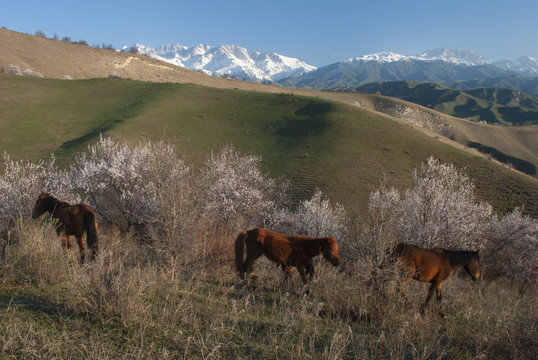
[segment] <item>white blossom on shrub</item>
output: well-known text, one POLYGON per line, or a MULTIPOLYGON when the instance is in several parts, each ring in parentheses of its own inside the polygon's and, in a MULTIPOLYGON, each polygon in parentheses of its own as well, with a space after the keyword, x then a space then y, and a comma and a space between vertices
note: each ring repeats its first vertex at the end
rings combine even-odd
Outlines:
POLYGON ((525 283, 531 283, 535 281, 538 261, 538 220, 522 214, 521 209, 517 208, 512 212, 500 217, 494 216, 491 223, 491 229, 488 240, 488 245, 483 253, 482 259, 486 261, 491 276, 498 276, 505 277, 525 283))
POLYGON ((346 215, 343 206, 338 203, 332 205, 329 199, 323 196, 321 190, 317 189, 310 200, 306 200, 301 203, 297 211, 297 219, 299 227, 299 233, 316 237, 333 236, 339 241, 341 241, 345 232, 346 224, 346 215))
POLYGON ((107 222, 122 226, 144 225, 146 221, 158 212, 159 202, 158 185, 153 180, 155 175, 155 166, 159 165, 161 169, 165 169, 168 173, 161 181, 176 176, 185 170, 184 164, 175 155, 171 147, 162 143, 153 144, 149 142, 133 147, 123 144, 118 144, 110 138, 101 138, 97 144, 89 147, 89 154, 81 153, 76 156, 75 163, 69 172, 69 178, 74 192, 86 199, 107 222), (167 162, 167 166, 162 166, 161 162, 167 162))
POLYGON ((22 73, 19 67, 11 64, 7 66, 6 71, 7 73, 15 75, 22 75, 22 73))
POLYGON ((262 173, 260 169, 261 157, 251 155, 241 156, 232 145, 226 145, 218 155, 212 154, 203 173, 203 178, 207 183, 202 206, 204 213, 209 214, 216 219, 220 219, 225 222, 240 220, 252 226, 259 226, 277 206, 275 200, 279 198, 279 189, 275 181, 262 173))
POLYGON ((23 76, 32 77, 40 78, 44 78, 44 75, 36 71, 30 69, 26 69, 22 74, 23 76))
POLYGON ((492 212, 491 206, 483 202, 478 202, 474 195, 474 187, 469 177, 465 174, 460 172, 451 164, 442 164, 436 159, 430 157, 427 162, 422 164, 420 172, 413 172, 414 187, 405 191, 404 195, 399 204, 399 225, 403 240, 427 247, 437 246, 446 248, 477 249, 483 245, 484 237, 492 212))
POLYGON ((30 216, 35 202, 39 194, 43 191, 53 193, 57 196, 64 196, 68 201, 72 201, 73 197, 68 197, 68 186, 65 172, 58 170, 55 164, 55 157, 51 155, 51 160, 48 162, 41 160, 35 163, 27 161, 17 161, 11 160, 8 154, 4 153, 3 157, 4 161, 4 170, 0 177, 0 215, 4 221, 8 218, 12 220, 20 216, 30 216))

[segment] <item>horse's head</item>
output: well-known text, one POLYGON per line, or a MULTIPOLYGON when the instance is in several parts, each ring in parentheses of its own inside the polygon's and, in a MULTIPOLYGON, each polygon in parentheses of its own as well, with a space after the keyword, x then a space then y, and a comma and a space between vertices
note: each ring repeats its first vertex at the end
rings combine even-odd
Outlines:
POLYGON ((474 281, 478 280, 480 278, 479 263, 479 255, 478 251, 474 251, 471 255, 471 259, 469 263, 463 267, 465 268, 465 269, 469 274, 473 280, 474 281))
POLYGON ((32 218, 36 219, 37 218, 47 211, 46 203, 48 198, 50 197, 49 195, 45 193, 41 193, 36 201, 32 214, 32 218))
POLYGON ((328 261, 333 265, 338 267, 339 261, 338 245, 336 242, 333 236, 327 238, 327 243, 323 246, 322 251, 323 255, 327 261, 328 261))

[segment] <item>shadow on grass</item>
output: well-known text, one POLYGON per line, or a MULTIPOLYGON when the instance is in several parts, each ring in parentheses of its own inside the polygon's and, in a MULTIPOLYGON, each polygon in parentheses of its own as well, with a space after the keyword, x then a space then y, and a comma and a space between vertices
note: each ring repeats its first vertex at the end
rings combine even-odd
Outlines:
POLYGON ((537 176, 537 170, 535 165, 527 161, 507 155, 492 147, 489 147, 477 142, 472 142, 467 145, 483 153, 491 156, 495 159, 503 163, 511 165, 516 169, 529 175, 533 176, 537 176))
POLYGON ((49 300, 34 296, 18 294, 16 295, 8 295, 2 294, 0 297, 0 310, 4 310, 13 307, 21 307, 28 311, 35 313, 39 313, 51 316, 73 317, 74 316, 84 316, 87 314, 82 314, 77 312, 63 304, 54 303, 49 300))

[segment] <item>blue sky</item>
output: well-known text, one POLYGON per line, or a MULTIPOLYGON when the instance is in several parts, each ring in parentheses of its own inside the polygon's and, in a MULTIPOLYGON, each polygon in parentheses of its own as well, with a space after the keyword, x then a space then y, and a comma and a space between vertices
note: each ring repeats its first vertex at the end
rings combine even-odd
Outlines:
POLYGON ((152 46, 175 43, 192 46, 202 43, 209 45, 235 44, 260 52, 273 51, 286 56, 295 57, 315 66, 322 66, 367 54, 384 51, 413 55, 441 46, 452 49, 463 48, 474 50, 492 60, 525 56, 538 57, 538 0, 452 0, 448 1, 426 0, 286 0, 261 1, 225 0, 154 1, 120 0, 23 1, 0 0, 0 26, 19 32, 34 34, 39 29, 48 37, 69 37, 73 40, 85 40, 89 44, 111 44, 116 48, 137 43, 152 46))

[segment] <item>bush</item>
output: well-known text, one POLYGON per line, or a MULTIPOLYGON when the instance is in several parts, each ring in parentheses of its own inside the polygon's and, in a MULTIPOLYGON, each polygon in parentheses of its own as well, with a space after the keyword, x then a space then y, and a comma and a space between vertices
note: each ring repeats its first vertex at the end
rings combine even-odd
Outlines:
POLYGON ((40 78, 44 78, 44 75, 36 71, 30 69, 26 69, 22 74, 24 76, 40 78))
POLYGON ((6 72, 10 74, 17 75, 22 75, 22 73, 19 67, 11 64, 6 68, 6 72))
POLYGON ((536 264, 538 264, 538 220, 530 217, 522 215, 521 209, 517 208, 512 212, 500 217, 493 217, 487 245, 482 257, 486 261, 487 273, 490 278, 501 277, 524 285, 533 284, 536 278, 536 264))

